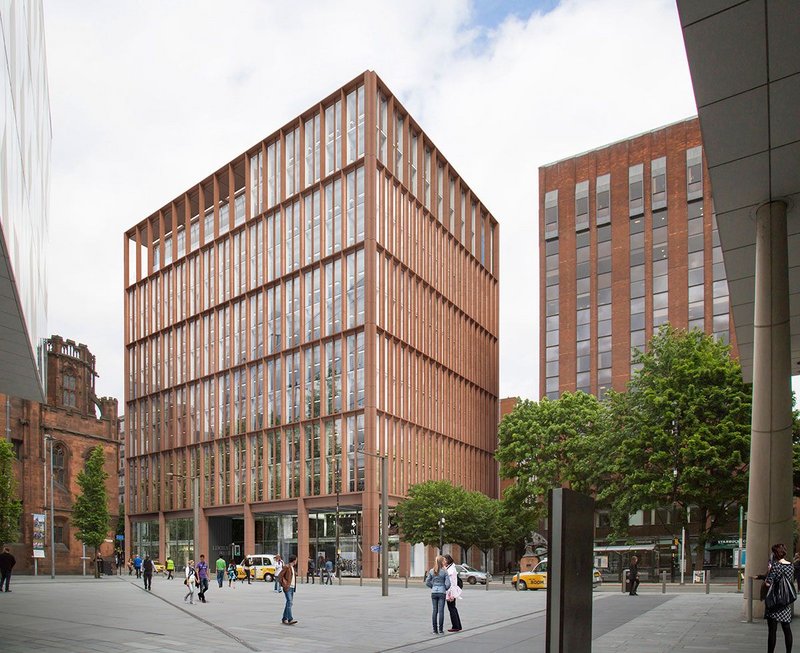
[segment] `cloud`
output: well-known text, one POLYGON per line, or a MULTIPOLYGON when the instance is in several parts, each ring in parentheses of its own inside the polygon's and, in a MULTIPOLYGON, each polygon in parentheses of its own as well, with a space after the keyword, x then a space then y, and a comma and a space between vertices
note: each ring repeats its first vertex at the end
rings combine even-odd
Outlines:
POLYGON ((669 1, 631 3, 625 0, 565 1, 543 15, 533 2, 526 14, 515 1, 513 13, 484 25, 474 22, 482 16, 465 0, 390 2, 128 2, 73 2, 50 0, 45 6, 52 120, 54 132, 49 251, 50 331, 86 343, 98 359, 98 393, 123 398, 123 232, 189 187, 364 70, 375 69, 501 223, 501 394, 538 397, 538 166, 693 114, 695 110, 675 4, 669 1))

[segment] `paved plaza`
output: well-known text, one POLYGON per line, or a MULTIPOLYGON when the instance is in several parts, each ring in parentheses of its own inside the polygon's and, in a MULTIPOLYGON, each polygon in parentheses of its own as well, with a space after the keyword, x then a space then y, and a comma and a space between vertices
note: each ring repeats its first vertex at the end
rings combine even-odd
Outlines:
MULTIPOLYGON (((202 652, 273 651, 278 646, 297 652, 395 652, 432 651, 436 653, 544 652, 546 594, 542 592, 516 592, 507 585, 467 587, 459 606, 465 630, 460 633, 435 636, 431 633, 429 592, 419 580, 392 581, 388 597, 381 597, 380 584, 349 581, 339 586, 299 585, 293 611, 298 623, 292 627, 280 624, 284 600, 265 582, 220 589, 213 580, 206 604, 184 605, 182 579, 153 578, 153 592, 146 592, 133 576, 124 575, 97 579, 77 577, 14 577, 11 593, 0 595, 0 650, 10 653, 27 651, 114 652, 202 652)), ((672 651, 759 651, 765 647, 766 627, 762 621, 750 624, 742 622, 742 597, 733 586, 714 586, 708 596, 698 586, 669 586, 665 595, 659 586, 642 586, 639 598, 621 594, 617 586, 605 585, 594 592, 593 653, 658 653, 672 651)))

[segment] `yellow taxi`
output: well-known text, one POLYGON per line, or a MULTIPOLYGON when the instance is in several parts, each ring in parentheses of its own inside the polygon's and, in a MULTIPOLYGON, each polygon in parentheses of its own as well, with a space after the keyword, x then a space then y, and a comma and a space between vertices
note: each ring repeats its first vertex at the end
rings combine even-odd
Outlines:
MULTIPOLYGON (((250 561, 250 569, 251 579, 256 580, 263 580, 266 582, 273 582, 276 573, 275 564, 275 554, 253 554, 245 557, 250 561)), ((237 576, 239 580, 244 580, 246 577, 243 565, 238 563, 236 566, 237 576)))
MULTIPOLYGON (((547 578, 548 562, 546 558, 540 561, 531 571, 518 573, 513 575, 511 581, 517 591, 547 589, 547 578)), ((602 584, 602 576, 600 572, 597 568, 593 568, 592 577, 592 587, 595 588, 602 584)))
POLYGON ((158 574, 164 573, 165 569, 165 564, 161 563, 157 561, 153 561, 154 568, 154 572, 158 574))

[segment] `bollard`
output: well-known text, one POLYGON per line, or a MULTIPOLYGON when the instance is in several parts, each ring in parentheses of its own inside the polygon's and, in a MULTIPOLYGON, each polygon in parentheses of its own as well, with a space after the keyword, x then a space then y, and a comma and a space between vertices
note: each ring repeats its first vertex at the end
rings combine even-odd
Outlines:
POLYGON ((406 576, 405 579, 405 587, 407 590, 408 586, 408 576, 406 576))
POLYGON ((662 571, 661 573, 662 589, 662 594, 666 594, 666 571, 662 571))
POLYGON ((359 585, 362 586, 363 586, 363 575, 359 576, 359 585))
POLYGON ((707 595, 710 594, 710 570, 706 570, 705 575, 705 592, 707 595))
POLYGON ((747 578, 747 592, 746 609, 747 623, 753 623, 753 608, 752 604, 753 596, 753 583, 754 577, 751 576, 747 578))
POLYGON ((487 592, 489 589, 489 582, 488 577, 485 584, 485 588, 487 592))
POLYGON ((621 591, 622 593, 626 593, 626 581, 629 570, 630 569, 624 569, 622 570, 621 591))
POLYGON ((506 580, 505 582, 505 571, 502 576, 502 584, 505 584, 506 580))

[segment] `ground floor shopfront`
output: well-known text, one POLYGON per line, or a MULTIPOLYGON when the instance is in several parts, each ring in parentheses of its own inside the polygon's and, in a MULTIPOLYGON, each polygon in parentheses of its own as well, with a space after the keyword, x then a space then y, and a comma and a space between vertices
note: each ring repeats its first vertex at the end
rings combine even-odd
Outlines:
MULTIPOLYGON (((138 553, 162 561, 169 555, 180 569, 190 557, 203 553, 209 561, 220 557, 238 562, 247 554, 281 554, 285 560, 292 554, 297 555, 301 573, 305 574, 309 560, 338 560, 342 576, 378 577, 380 565, 380 510, 364 510, 360 505, 339 506, 338 515, 335 506, 306 507, 300 502, 300 510, 291 511, 284 505, 280 511, 269 511, 250 505, 225 508, 199 509, 199 544, 195 549, 194 536, 194 519, 192 511, 164 512, 157 515, 135 516, 128 517, 128 557, 138 553)), ((396 527, 390 525, 388 541, 388 566, 390 575, 422 575, 431 564, 435 552, 422 545, 411 545, 400 542, 396 527)))

